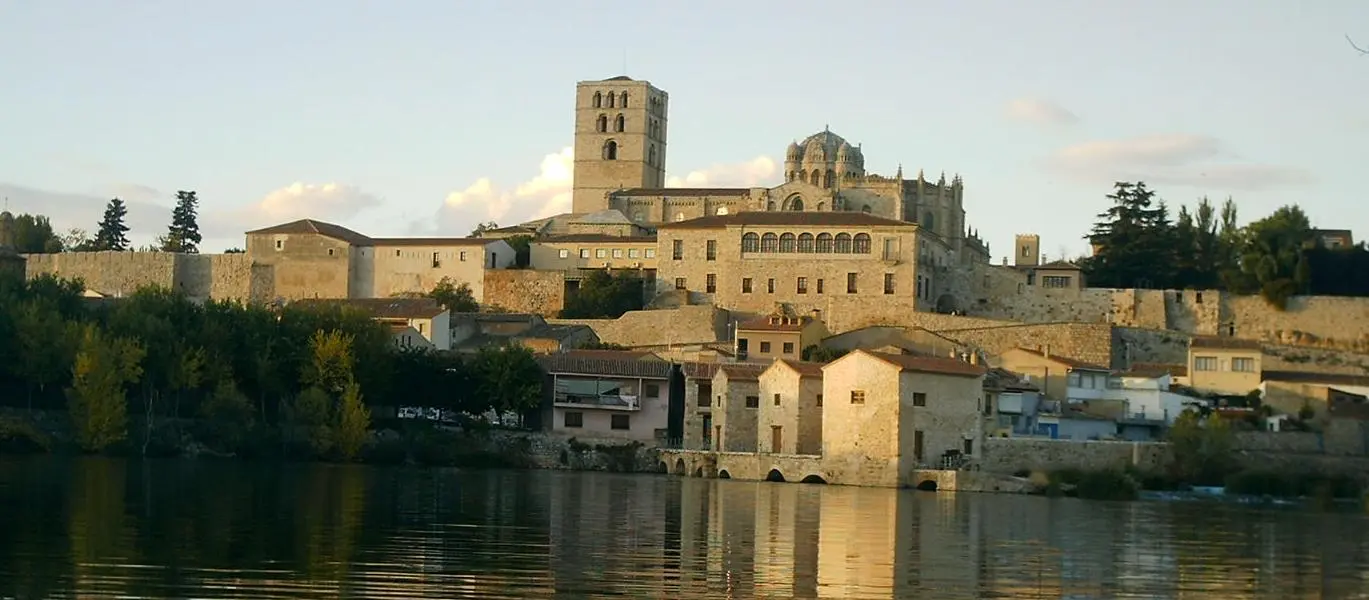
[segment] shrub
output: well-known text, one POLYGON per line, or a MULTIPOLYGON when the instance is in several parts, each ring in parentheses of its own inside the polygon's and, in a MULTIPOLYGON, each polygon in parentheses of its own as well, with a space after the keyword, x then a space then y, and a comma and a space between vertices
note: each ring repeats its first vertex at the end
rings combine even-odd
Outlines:
POLYGON ((50 451, 52 446, 52 439, 41 431, 30 421, 14 417, 0 416, 0 453, 14 453, 19 454, 42 453, 50 451))
POLYGON ((1094 500, 1114 500, 1118 501, 1133 500, 1138 497, 1138 491, 1136 483, 1126 473, 1115 470, 1105 470, 1083 473, 1078 481, 1076 490, 1079 498, 1094 500))

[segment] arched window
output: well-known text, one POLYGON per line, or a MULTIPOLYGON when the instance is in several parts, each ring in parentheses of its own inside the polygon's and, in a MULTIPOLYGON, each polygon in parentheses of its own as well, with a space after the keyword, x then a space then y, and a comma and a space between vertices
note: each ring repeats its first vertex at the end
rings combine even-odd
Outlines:
POLYGON ((615 108, 615 98, 614 93, 611 92, 607 94, 606 101, 607 99, 606 106, 609 108, 615 108))
POLYGON ((786 201, 786 206, 785 210, 792 211, 803 211, 804 205, 801 196, 794 196, 786 201))
POLYGON ((648 159, 648 164, 654 167, 657 163, 657 155, 655 146, 653 145, 649 146, 648 159))
POLYGON ((625 119, 623 115, 619 114, 615 120, 615 132, 623 132, 625 128, 625 119))
POLYGON ((607 116, 602 114, 597 118, 597 123, 596 130, 599 132, 607 132, 608 124, 607 116))
POLYGON ((795 252, 796 238, 793 233, 785 233, 780 236, 779 241, 779 252, 784 253, 791 253, 795 252))
POLYGON ((816 186, 820 185, 820 180, 821 172, 815 169, 811 173, 809 184, 816 186))
POLYGON ((778 248, 778 236, 773 233, 766 233, 761 237, 760 251, 763 253, 770 253, 777 252, 778 248))
POLYGON ((825 208, 825 203, 821 202, 819 202, 816 207, 817 212, 818 211, 823 211, 825 208))
POLYGON ((820 233, 816 239, 816 253, 831 253, 833 249, 833 239, 830 233, 820 233))
POLYGON ((617 155, 618 147, 615 141, 609 139, 603 147, 603 159, 608 160, 617 160, 617 155))
POLYGON ((800 253, 812 253, 814 250, 814 238, 812 234, 808 233, 801 233, 797 239, 797 251, 800 253))
POLYGON ((760 236, 754 232, 745 234, 742 239, 742 253, 752 253, 759 252, 760 248, 760 236))
POLYGON ((860 254, 869 254, 871 251, 871 239, 869 235, 864 233, 861 233, 854 236, 853 241, 853 253, 860 254))
POLYGON ((922 225, 929 230, 935 231, 935 224, 934 213, 928 212, 924 214, 922 225))
POLYGON ((847 254, 851 253, 852 240, 850 235, 846 233, 839 233, 834 240, 834 253, 847 254))
POLYGON ((768 211, 775 211, 776 207, 775 203, 773 201, 769 201, 767 204, 766 209, 768 211))
POLYGON ((596 92, 593 97, 593 108, 601 108, 603 105, 603 96, 601 92, 596 92))
POLYGON ((824 188, 829 188, 833 187, 835 181, 834 178, 835 173, 831 170, 828 170, 825 175, 824 182, 824 188))
POLYGON ((627 91, 622 91, 620 94, 620 107, 624 108, 628 108, 628 95, 627 91))
POLYGON ((861 212, 866 214, 870 214, 871 212, 871 207, 867 204, 862 206, 861 212))

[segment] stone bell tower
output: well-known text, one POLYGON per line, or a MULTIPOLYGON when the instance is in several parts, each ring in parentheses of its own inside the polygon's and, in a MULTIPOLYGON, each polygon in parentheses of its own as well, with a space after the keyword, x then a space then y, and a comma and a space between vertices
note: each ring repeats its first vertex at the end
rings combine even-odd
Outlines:
POLYGON ((646 82, 621 76, 599 81, 582 81, 577 84, 574 140, 573 213, 597 212, 609 208, 607 193, 623 189, 665 187, 668 94, 646 82))

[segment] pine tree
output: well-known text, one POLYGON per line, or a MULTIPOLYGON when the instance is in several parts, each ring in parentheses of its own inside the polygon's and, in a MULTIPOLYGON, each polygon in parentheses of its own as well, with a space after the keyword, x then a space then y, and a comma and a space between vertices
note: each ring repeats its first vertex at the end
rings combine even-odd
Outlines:
POLYGON ((125 224, 125 218, 127 214, 127 208, 124 202, 118 198, 113 198, 108 203, 94 239, 91 245, 94 251, 124 251, 128 249, 130 243, 125 234, 130 230, 125 224))
POLYGON ((1154 192, 1146 188, 1144 183, 1117 182, 1113 193, 1107 197, 1114 204, 1107 211, 1098 215, 1099 220, 1088 239, 1097 250, 1084 264, 1091 287, 1162 287, 1170 284, 1171 275, 1158 269, 1168 268, 1172 264, 1174 250, 1167 207, 1161 203, 1154 207, 1154 192))
POLYGON ((167 252, 198 253, 198 245, 202 240, 197 221, 197 207, 198 201, 196 191, 177 191, 177 203, 173 211, 172 220, 167 233, 161 240, 161 250, 167 252))

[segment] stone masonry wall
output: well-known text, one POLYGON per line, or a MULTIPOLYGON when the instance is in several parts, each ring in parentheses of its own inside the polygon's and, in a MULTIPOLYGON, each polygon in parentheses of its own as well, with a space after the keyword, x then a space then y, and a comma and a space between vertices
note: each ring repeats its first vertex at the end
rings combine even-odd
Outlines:
POLYGON ((591 327, 603 342, 618 344, 630 347, 700 343, 728 339, 729 312, 710 305, 691 305, 672 309, 631 311, 616 319, 548 319, 549 324, 582 324, 591 327))
POLYGON ((270 294, 270 270, 256 267, 247 254, 182 254, 158 252, 119 252, 107 251, 27 255, 26 275, 30 279, 42 274, 51 274, 66 279, 81 278, 88 289, 109 296, 126 296, 145 286, 158 286, 182 292, 193 298, 208 298, 262 301, 270 294))
POLYGON ((976 346, 991 356, 1019 347, 1034 349, 1041 346, 1050 346, 1052 353, 1108 367, 1114 363, 1112 326, 1106 324, 1084 323, 1056 323, 1052 324, 1021 324, 961 329, 938 329, 937 333, 964 343, 976 346))
POLYGON ((984 449, 979 462, 983 471, 1005 474, 1010 474, 1020 470, 1043 470, 1047 471, 1069 469, 1092 470, 1119 469, 1132 465, 1143 470, 1159 469, 1169 462, 1168 444, 1151 442, 1090 441, 1056 440, 1033 438, 985 438, 984 449))
POLYGON ((490 269, 485 271, 484 280, 484 304, 517 313, 530 313, 553 317, 564 308, 565 296, 565 273, 558 270, 504 269, 490 269))

